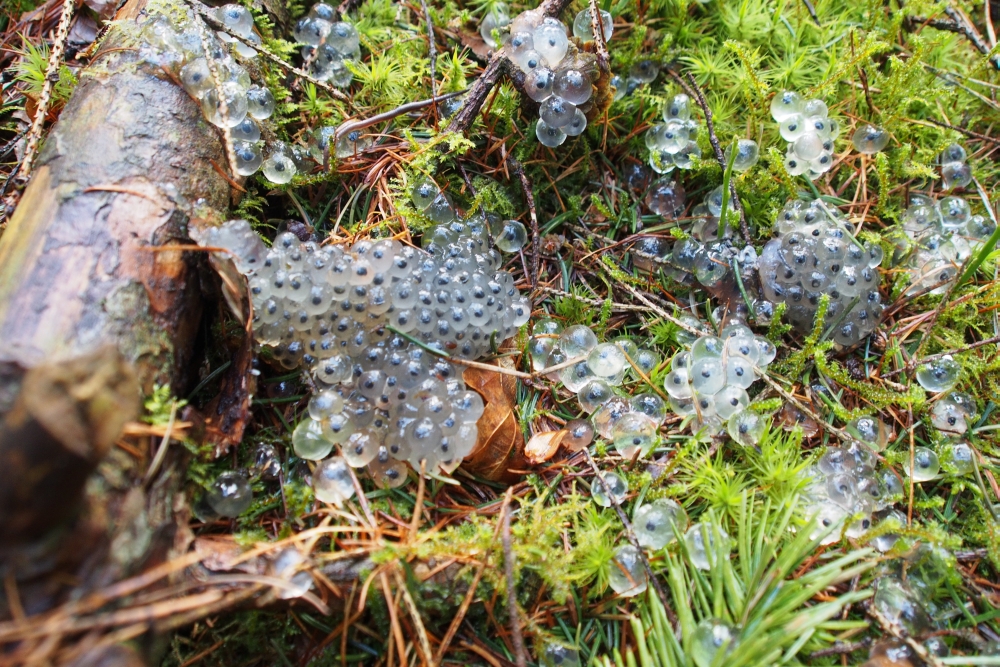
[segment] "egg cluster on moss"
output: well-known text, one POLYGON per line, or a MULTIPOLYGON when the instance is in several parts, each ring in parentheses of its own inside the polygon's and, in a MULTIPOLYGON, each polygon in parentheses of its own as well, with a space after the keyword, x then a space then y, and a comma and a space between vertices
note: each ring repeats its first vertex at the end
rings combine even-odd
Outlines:
POLYGON ((310 417, 297 425, 292 441, 300 458, 324 460, 337 444, 349 466, 367 465, 374 478, 385 485, 403 483, 407 462, 419 469, 421 460, 429 471, 454 468, 477 441, 476 421, 484 409, 481 396, 465 388, 459 360, 479 358, 529 320, 530 304, 518 291, 510 274, 500 269, 500 254, 489 245, 489 221, 483 213, 460 220, 443 194, 420 181, 411 192, 414 205, 441 222, 424 235, 424 251, 390 240, 364 240, 347 247, 303 243, 291 233, 280 234, 268 250, 245 221, 232 221, 201 236, 201 244, 230 251, 238 269, 248 276, 256 339, 285 368, 307 368, 324 389, 310 401, 310 417))
POLYGON ((336 10, 331 6, 324 3, 317 3, 311 7, 307 15, 296 23, 293 32, 294 39, 302 45, 301 54, 311 76, 321 81, 328 81, 338 87, 348 87, 354 76, 348 65, 361 59, 360 39, 357 29, 349 23, 338 19, 336 10))
POLYGON ((524 91, 531 99, 540 104, 539 119, 536 125, 536 135, 540 143, 549 147, 559 146, 570 136, 579 136, 587 126, 586 112, 593 94, 593 83, 597 80, 599 73, 594 55, 577 49, 569 40, 567 26, 557 19, 543 15, 540 8, 521 13, 510 22, 510 31, 504 42, 505 55, 525 74, 524 91))
POLYGON ((649 150, 649 163, 653 170, 661 174, 669 173, 675 169, 691 169, 695 161, 701 157, 702 153, 696 141, 698 130, 698 123, 692 116, 691 101, 688 95, 679 92, 664 106, 662 114, 663 123, 654 124, 644 135, 645 144, 649 150))
POLYGON ((973 214, 968 202, 961 197, 951 196, 938 200, 917 193, 910 197, 910 205, 902 215, 900 224, 893 234, 896 246, 893 256, 894 264, 909 269, 911 285, 906 293, 913 294, 927 292, 934 294, 942 294, 957 277, 959 268, 993 233, 997 226, 982 215, 973 214))
POLYGON ((833 165, 834 141, 840 133, 839 123, 829 116, 827 105, 819 99, 804 100, 799 94, 792 91, 783 91, 773 98, 770 107, 772 116, 779 124, 780 136, 788 142, 784 164, 788 173, 794 176, 805 175, 814 180, 831 169, 833 165))
POLYGON ((774 227, 775 237, 765 245, 758 262, 760 282, 764 298, 770 302, 787 304, 786 318, 800 332, 812 331, 822 298, 825 294, 829 299, 823 326, 834 326, 832 339, 840 345, 849 346, 859 342, 874 330, 884 309, 879 291, 878 267, 882 260, 882 248, 871 244, 862 245, 851 236, 845 219, 839 211, 818 200, 810 202, 795 200, 788 202, 779 214, 774 227))
POLYGON ((671 408, 678 414, 691 419, 691 426, 694 433, 703 430, 711 436, 726 428, 734 440, 744 446, 755 446, 765 426, 762 416, 747 410, 750 400, 747 391, 758 378, 758 371, 765 369, 776 356, 776 347, 764 337, 755 335, 746 325, 738 321, 734 321, 722 329, 719 336, 705 335, 695 339, 689 350, 680 352, 671 360, 671 369, 664 381, 664 387, 669 395, 671 408))

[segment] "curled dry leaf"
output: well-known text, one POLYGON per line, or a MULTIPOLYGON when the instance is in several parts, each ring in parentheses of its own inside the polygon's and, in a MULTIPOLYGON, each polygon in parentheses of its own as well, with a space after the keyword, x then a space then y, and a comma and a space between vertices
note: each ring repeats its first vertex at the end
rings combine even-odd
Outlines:
POLYGON ((537 433, 531 437, 525 448, 525 454, 529 463, 536 464, 547 461, 552 458, 558 449, 563 439, 569 432, 564 429, 554 431, 548 431, 537 433))
MULTIPOLYGON (((475 368, 467 368, 463 375, 467 386, 481 394, 485 404, 485 410, 478 423, 478 441, 472 453, 464 459, 462 466, 468 471, 492 481, 514 482, 519 476, 511 470, 522 469, 528 462, 525 456, 525 442, 515 414, 517 380, 514 376, 475 368)), ((513 361, 508 358, 500 358, 499 363, 502 367, 513 368, 513 361)))

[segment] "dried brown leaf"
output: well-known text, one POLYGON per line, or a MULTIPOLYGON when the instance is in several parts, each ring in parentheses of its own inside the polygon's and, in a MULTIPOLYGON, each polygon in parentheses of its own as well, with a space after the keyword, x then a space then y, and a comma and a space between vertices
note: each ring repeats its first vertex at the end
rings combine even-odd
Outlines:
MULTIPOLYGON (((478 423, 478 442, 470 455, 466 457, 462 464, 465 469, 486 479, 511 483, 519 477, 511 471, 523 468, 529 462, 525 457, 525 442, 515 414, 517 381, 515 377, 501 373, 469 367, 463 374, 467 386, 481 394, 485 404, 485 410, 478 423)), ((500 358, 500 365, 507 368, 514 368, 513 361, 508 358, 500 358)))

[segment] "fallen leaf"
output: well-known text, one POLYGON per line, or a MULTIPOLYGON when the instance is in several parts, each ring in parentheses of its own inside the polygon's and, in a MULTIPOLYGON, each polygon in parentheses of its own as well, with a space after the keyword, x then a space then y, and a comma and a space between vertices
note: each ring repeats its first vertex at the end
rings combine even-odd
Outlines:
MULTIPOLYGON (((485 404, 484 412, 478 422, 478 441, 472 452, 464 460, 462 465, 466 470, 490 480, 511 483, 518 479, 518 475, 510 471, 523 468, 528 462, 525 456, 525 442, 515 414, 517 379, 511 375, 475 368, 467 368, 463 375, 467 386, 481 394, 485 404)), ((503 357, 499 361, 500 366, 513 369, 514 365, 510 358, 503 357)))
POLYGON ((562 441, 569 431, 562 429, 555 431, 548 431, 537 433, 531 437, 525 448, 525 454, 529 463, 536 464, 547 461, 554 455, 562 441))

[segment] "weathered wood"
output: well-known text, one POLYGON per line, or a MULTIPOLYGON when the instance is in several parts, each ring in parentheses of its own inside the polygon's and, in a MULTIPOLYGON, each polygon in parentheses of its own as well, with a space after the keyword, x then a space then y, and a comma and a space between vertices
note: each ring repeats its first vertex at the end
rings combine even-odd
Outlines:
MULTIPOLYGON (((61 602, 69 592, 82 594, 168 558, 190 543, 181 488, 185 475, 178 459, 170 456, 148 485, 141 482, 148 460, 112 446, 125 420, 135 418, 141 395, 157 384, 171 384, 179 394, 190 384, 194 342, 202 316, 202 276, 209 274, 201 253, 176 250, 191 243, 187 233, 193 225, 213 224, 223 217, 230 201, 230 186, 211 163, 227 164, 220 132, 204 120, 200 107, 167 73, 139 59, 143 0, 129 1, 42 147, 32 178, 0 242, 0 370, 0 396, 7 396, 0 438, 0 575, 16 582, 24 610, 31 615, 61 602), (78 392, 90 382, 91 394, 78 392)), ((0 617, 12 611, 0 595, 0 617)))

